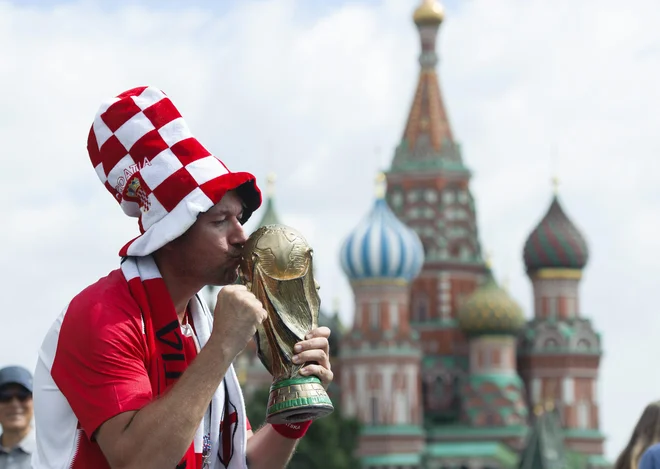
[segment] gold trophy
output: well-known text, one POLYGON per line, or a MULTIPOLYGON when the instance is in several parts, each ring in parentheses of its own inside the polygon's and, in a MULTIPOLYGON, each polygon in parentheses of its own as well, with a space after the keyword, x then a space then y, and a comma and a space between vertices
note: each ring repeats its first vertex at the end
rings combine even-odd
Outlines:
POLYGON ((335 408, 317 376, 300 376, 299 371, 306 364, 293 364, 292 359, 294 345, 301 340, 312 330, 318 327, 320 300, 318 293, 318 286, 313 277, 313 251, 301 234, 292 228, 281 225, 267 225, 254 232, 246 242, 240 267, 240 280, 263 304, 269 316, 258 328, 255 336, 258 356, 274 379, 270 389, 266 421, 271 424, 300 422, 320 418, 332 412, 335 408))

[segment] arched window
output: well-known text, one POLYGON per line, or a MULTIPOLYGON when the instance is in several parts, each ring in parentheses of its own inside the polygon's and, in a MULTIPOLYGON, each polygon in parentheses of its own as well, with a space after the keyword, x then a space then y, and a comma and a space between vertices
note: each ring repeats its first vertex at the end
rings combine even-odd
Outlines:
POLYGON ((587 429, 591 427, 590 422, 590 404, 586 401, 580 401, 577 405, 577 424, 578 428, 583 429, 587 429))
POLYGON ((408 397, 405 392, 397 392, 395 396, 395 402, 394 423, 400 425, 409 423, 409 408, 408 397))
POLYGON ((379 419, 378 398, 376 397, 371 397, 370 402, 370 421, 371 425, 378 425, 379 423, 379 419))
POLYGON ((389 303, 390 325, 391 329, 397 330, 399 326, 399 305, 396 301, 392 301, 389 303))
POLYGON ((553 338, 547 338, 544 344, 544 348, 547 349, 554 349, 558 348, 558 344, 556 340, 553 338))
POLYGON ((427 321, 430 315, 429 312, 429 301, 428 296, 424 293, 418 293, 414 298, 413 312, 413 316, 415 320, 420 322, 427 321))
POLYGON ((590 342, 586 339, 580 339, 577 344, 577 349, 580 350, 589 350, 590 348, 590 342))
POLYGON ((379 304, 376 300, 370 304, 369 315, 370 328, 374 329, 378 329, 380 325, 379 320, 379 314, 380 316, 379 308, 379 304))
POLYGON ((434 396, 437 400, 442 401, 443 398, 445 393, 445 384, 442 376, 437 376, 435 380, 434 391, 434 396))
POLYGON ((548 317, 551 318, 557 318, 558 314, 558 307, 557 298, 555 297, 549 297, 548 300, 548 317))
POLYGON ((422 399, 424 403, 424 406, 433 407, 434 388, 434 384, 430 380, 424 379, 422 381, 422 399))

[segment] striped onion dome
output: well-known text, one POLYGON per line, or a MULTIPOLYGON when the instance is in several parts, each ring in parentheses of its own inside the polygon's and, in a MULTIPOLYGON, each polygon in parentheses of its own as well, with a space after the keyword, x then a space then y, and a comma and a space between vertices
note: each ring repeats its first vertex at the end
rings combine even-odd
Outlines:
POLYGON ((523 256, 526 268, 530 271, 546 268, 557 268, 580 269, 584 268, 588 260, 589 253, 587 244, 582 234, 565 213, 560 204, 557 196, 555 196, 545 216, 529 236, 526 241, 523 252, 523 256))
POLYGON ((422 244, 417 234, 411 229, 401 222, 391 210, 381 194, 377 199, 371 212, 354 230, 345 241, 341 249, 340 257, 343 270, 350 280, 357 280, 381 278, 402 279, 409 281, 415 278, 421 269, 424 261, 424 253, 422 244))

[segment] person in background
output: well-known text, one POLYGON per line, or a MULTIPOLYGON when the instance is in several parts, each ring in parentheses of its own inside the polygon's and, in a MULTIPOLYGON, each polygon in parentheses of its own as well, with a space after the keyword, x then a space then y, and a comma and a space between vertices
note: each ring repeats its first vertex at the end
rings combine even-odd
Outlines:
POLYGON ((660 443, 656 443, 648 448, 643 454, 639 464, 639 469, 660 469, 660 443))
POLYGON ((33 415, 32 388, 32 374, 27 370, 17 365, 0 369, 0 424, 2 428, 2 434, 0 438, 0 469, 31 469, 31 455, 35 447, 35 437, 31 422, 33 415))
POLYGON ((647 405, 637 423, 630 439, 627 445, 617 459, 613 469, 660 469, 660 448, 658 444, 660 441, 660 401, 656 401, 647 405))

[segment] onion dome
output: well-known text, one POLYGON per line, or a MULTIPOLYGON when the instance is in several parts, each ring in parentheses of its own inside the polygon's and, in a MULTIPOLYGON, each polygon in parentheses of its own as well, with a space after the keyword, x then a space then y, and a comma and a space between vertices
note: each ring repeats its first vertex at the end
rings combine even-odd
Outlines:
POLYGON ((490 334, 515 334, 525 325, 525 319, 521 307, 512 299, 506 291, 497 284, 489 269, 487 275, 486 282, 471 295, 460 308, 457 317, 460 328, 469 335, 490 334))
POLYGON ((377 198, 373 208, 366 218, 357 226, 344 242, 340 254, 342 268, 350 280, 360 280, 382 278, 411 280, 416 277, 422 267, 424 259, 424 252, 422 244, 417 234, 411 229, 401 222, 391 210, 384 198, 385 192, 384 188, 385 176, 381 173, 378 178, 378 189, 377 198))
POLYGON ((523 254, 524 262, 528 271, 534 271, 545 268, 583 269, 588 261, 588 246, 583 236, 565 213, 560 204, 556 193, 546 215, 528 237, 525 244, 523 254))
POLYGON ((444 18, 444 9, 437 0, 423 0, 422 4, 416 9, 413 16, 414 22, 418 25, 427 25, 425 24, 440 25, 444 18))

